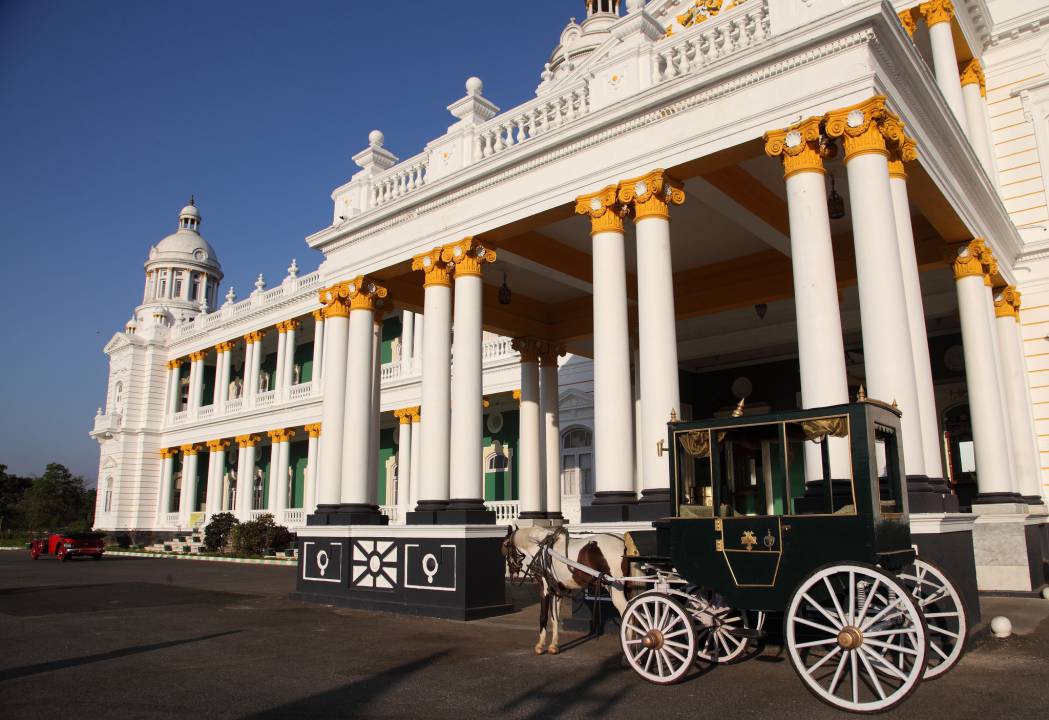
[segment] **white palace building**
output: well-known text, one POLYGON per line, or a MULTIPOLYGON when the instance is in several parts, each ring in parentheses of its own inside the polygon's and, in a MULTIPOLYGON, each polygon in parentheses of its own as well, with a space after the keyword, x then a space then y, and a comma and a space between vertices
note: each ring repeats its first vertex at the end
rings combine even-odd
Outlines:
POLYGON ((467 618, 503 601, 472 588, 470 557, 488 566, 511 519, 624 529, 666 515, 670 493, 666 421, 729 415, 742 402, 747 415, 837 405, 865 394, 900 408, 913 538, 924 551, 986 590, 1032 591, 1045 584, 1049 542, 1049 189, 1049 3, 1033 0, 579 0, 582 21, 569 21, 541 71, 535 97, 504 111, 487 99, 477 77, 449 107, 451 124, 415 155, 399 160, 373 130, 347 182, 332 191, 333 216, 305 242, 325 257, 316 272, 300 275, 294 260, 284 280, 268 288, 261 275, 248 298, 221 291, 222 269, 192 200, 180 213, 177 230, 149 250, 142 303, 104 349, 111 361, 107 398, 91 432, 100 444, 98 528, 174 534, 228 511, 245 520, 267 512, 299 534, 302 596, 342 593, 366 606, 377 589, 431 608, 425 591, 447 590, 467 618))

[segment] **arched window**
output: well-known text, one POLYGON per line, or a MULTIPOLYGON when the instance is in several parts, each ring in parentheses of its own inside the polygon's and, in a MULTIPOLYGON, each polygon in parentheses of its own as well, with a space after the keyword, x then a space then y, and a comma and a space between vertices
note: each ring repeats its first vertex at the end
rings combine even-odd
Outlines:
POLYGON ((509 459, 505 453, 494 453, 494 452, 488 456, 486 463, 486 472, 505 472, 509 467, 509 459))
POLYGON ((588 448, 592 447, 592 434, 587 428, 577 427, 565 431, 562 435, 562 447, 565 449, 584 448, 588 448))
POLYGON ((117 381, 114 386, 112 412, 120 413, 122 409, 123 391, 123 385, 121 381, 117 381))
POLYGON ((562 494, 569 496, 588 495, 594 493, 593 480, 593 473, 592 432, 586 427, 573 427, 564 431, 561 437, 562 455, 561 459, 562 475, 562 494))

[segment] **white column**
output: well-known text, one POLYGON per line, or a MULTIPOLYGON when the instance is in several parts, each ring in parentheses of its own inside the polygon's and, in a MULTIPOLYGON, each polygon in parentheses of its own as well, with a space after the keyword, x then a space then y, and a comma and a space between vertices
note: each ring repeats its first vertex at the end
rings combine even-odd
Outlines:
POLYGON ((594 505, 631 503, 636 500, 634 489, 634 464, 632 404, 630 365, 630 348, 627 301, 625 246, 621 208, 616 198, 617 186, 609 186, 600 192, 578 198, 576 212, 590 215, 592 230, 593 285, 593 311, 595 452, 594 467, 596 486, 594 505))
MULTIPOLYGON (((907 189, 907 178, 902 160, 894 157, 889 163, 890 179, 900 263, 902 271, 914 370, 922 432, 922 446, 926 474, 934 484, 934 489, 946 489, 942 482, 944 477, 939 429, 939 420, 934 391, 922 294, 919 276, 907 189)), ((908 467, 911 461, 907 458, 908 467)))
POLYGON ((288 481, 290 438, 294 436, 295 431, 286 429, 269 432, 273 442, 271 454, 270 495, 269 508, 274 515, 278 524, 282 524, 284 511, 287 507, 288 481))
POLYGON ((368 482, 369 502, 373 504, 382 505, 386 504, 385 498, 378 498, 378 492, 380 429, 380 401, 382 313, 376 312, 373 319, 370 372, 371 376, 370 399, 370 408, 368 418, 368 482))
POLYGON ((954 9, 949 0, 933 0, 920 5, 919 9, 927 24, 932 54, 934 73, 939 87, 963 131, 968 132, 969 128, 967 123, 958 72, 958 62, 951 28, 954 9))
POLYGON ((519 442, 518 452, 519 488, 519 518, 524 519, 545 518, 543 499, 542 473, 540 452, 541 442, 540 387, 537 342, 530 338, 514 338, 512 345, 520 354, 519 442))
POLYGON ((160 453, 162 460, 159 493, 157 508, 157 516, 156 525, 161 526, 165 523, 166 514, 170 511, 170 501, 172 489, 174 470, 174 457, 175 449, 161 449, 160 453))
POLYGON ((278 340, 276 356, 276 363, 273 382, 275 395, 278 400, 286 396, 288 386, 285 383, 285 376, 287 337, 287 326, 286 322, 282 321, 276 324, 276 328, 278 335, 278 340))
POLYGON ((189 408, 191 414, 197 414, 202 403, 203 375, 205 351, 190 353, 191 364, 189 390, 189 408))
POLYGON ((410 371, 414 351, 415 335, 415 322, 414 324, 415 313, 411 311, 405 310, 402 315, 402 327, 400 347, 401 349, 401 356, 402 374, 406 374, 410 371))
POLYGON ((889 403, 896 402, 902 414, 901 429, 907 476, 926 476, 921 422, 908 315, 888 170, 888 148, 886 141, 902 134, 902 125, 884 108, 884 98, 876 97, 858 105, 828 113, 827 128, 832 135, 844 135, 845 159, 849 188, 868 396, 889 403))
POLYGON ((317 490, 316 499, 318 506, 337 506, 341 499, 342 463, 344 430, 349 304, 348 296, 344 294, 346 289, 344 284, 325 289, 327 296, 324 314, 324 391, 321 423, 323 434, 320 440, 319 470, 317 474, 317 490))
MULTIPOLYGON (((985 289, 983 300, 987 325, 991 336, 997 383, 997 393, 1003 417, 1005 421, 1005 433, 1007 440, 1011 445, 1013 433, 1011 426, 1012 419, 1010 413, 1007 399, 1005 373, 1002 360, 999 354, 1000 345, 996 320, 993 285, 998 275, 997 261, 989 247, 985 247, 984 263, 985 273, 984 281, 985 289)), ((1014 463, 1014 456, 1012 452, 1007 452, 1009 474, 1012 491, 1019 495, 1020 491, 1019 478, 1014 463)))
POLYGON ((393 412, 399 423, 398 430, 397 469, 396 503, 398 510, 398 517, 403 521, 409 509, 409 501, 411 481, 412 447, 412 408, 406 408, 393 412))
POLYGON ((252 443, 244 448, 244 474, 238 478, 238 492, 240 496, 238 506, 238 516, 242 521, 250 518, 250 514, 253 509, 253 488, 255 480, 257 456, 257 447, 258 437, 254 436, 252 443))
POLYGON ((454 353, 451 400, 451 424, 455 431, 451 435, 450 480, 450 510, 483 511, 483 476, 482 338, 482 264, 496 261, 495 252, 482 246, 468 238, 442 249, 442 260, 455 264, 454 331, 453 335, 454 353))
POLYGON ((414 313, 415 318, 414 339, 414 345, 412 353, 413 362, 412 367, 413 373, 416 367, 420 367, 424 359, 423 355, 424 337, 424 315, 419 313, 414 313))
POLYGON ((634 443, 633 490, 636 497, 640 499, 643 489, 643 441, 644 435, 642 425, 643 419, 641 397, 641 372, 640 355, 636 337, 631 337, 631 349, 632 409, 633 414, 632 425, 634 433, 634 443))
POLYGON ((230 444, 229 440, 216 440, 206 443, 209 450, 209 465, 205 509, 208 517, 222 511, 223 481, 225 457, 225 453, 230 444))
POLYGON ((1007 422, 999 393, 995 363, 996 346, 987 321, 986 308, 987 289, 984 283, 984 268, 982 262, 986 247, 980 239, 960 247, 953 265, 957 289, 968 395, 973 436, 979 496, 977 500, 992 503, 1019 503, 1019 498, 1014 494, 1009 471, 1010 461, 1006 432, 1007 422))
POLYGON ((348 283, 351 303, 347 360, 345 414, 351 421, 344 436, 343 468, 341 490, 342 504, 357 506, 358 511, 365 511, 375 493, 368 488, 375 483, 368 475, 370 464, 369 458, 373 376, 372 370, 375 298, 386 295, 385 290, 366 278, 358 277, 348 283))
POLYGON ((166 407, 168 415, 178 412, 180 368, 181 366, 181 359, 177 359, 168 362, 168 381, 166 407))
POLYGON ((197 485, 198 457, 198 447, 194 445, 182 447, 184 457, 182 475, 182 486, 180 500, 179 515, 180 519, 179 526, 185 528, 190 528, 190 515, 194 512, 194 508, 197 485))
POLYGON ((642 450, 642 500, 667 502, 669 498, 669 453, 659 448, 669 447, 667 424, 671 415, 680 416, 679 377, 670 239, 669 204, 681 204, 685 197, 680 185, 658 170, 641 177, 621 182, 619 190, 619 201, 633 204, 637 246, 638 308, 642 450))
POLYGON ((1039 452, 1033 418, 1033 413, 1027 381, 1028 376, 1024 358, 1019 312, 1020 295, 1012 285, 997 289, 995 301, 998 353, 1001 363, 1005 394, 1005 404, 1009 420, 1011 447, 1016 488, 1025 501, 1031 504, 1043 503, 1039 452))
POLYGON ((546 489, 545 498, 545 508, 547 519, 563 519, 561 512, 561 465, 559 415, 558 357, 563 353, 563 348, 547 343, 540 354, 540 410, 543 428, 541 442, 544 446, 545 478, 546 489))
POLYGON ((307 514, 312 514, 316 511, 317 497, 317 485, 319 457, 318 451, 319 437, 322 425, 318 423, 305 425, 305 429, 308 435, 307 456, 303 508, 307 514))
POLYGON ((412 427, 411 431, 410 466, 410 482, 408 487, 409 491, 407 510, 410 511, 417 506, 419 499, 419 480, 420 474, 422 432, 420 410, 418 406, 413 409, 411 420, 412 427))
POLYGON ((323 313, 320 311, 314 311, 315 325, 313 353, 313 362, 311 378, 311 382, 315 392, 321 388, 322 370, 323 364, 324 326, 323 313))
POLYGON ((301 324, 298 320, 293 319, 285 322, 285 345, 283 355, 284 359, 283 370, 283 374, 280 380, 283 386, 282 393, 282 397, 288 398, 294 379, 294 373, 297 330, 301 324))
POLYGON ((968 137, 975 152, 993 185, 997 187, 997 175, 992 138, 989 125, 985 95, 984 75, 978 60, 973 58, 965 65, 960 78, 962 93, 969 133, 968 137))
MULTIPOLYGON (((782 160, 787 195, 798 343, 802 407, 807 409, 843 404, 849 401, 836 275, 827 203, 825 176, 820 146, 820 118, 809 118, 785 129, 766 133, 766 153, 782 160)), ((851 464, 847 438, 828 438, 831 478, 851 478, 851 464)), ((806 478, 811 482, 823 477, 821 448, 814 443, 805 443, 806 478)))
POLYGON ((219 344, 217 347, 222 349, 218 356, 219 359, 216 370, 216 385, 214 391, 214 402, 217 412, 222 412, 221 406, 228 400, 229 386, 231 379, 232 355, 235 343, 227 341, 219 344))
POLYGON ((421 447, 419 472, 416 476, 418 495, 417 511, 437 510, 447 505, 450 492, 450 433, 451 319, 452 301, 448 267, 440 258, 440 249, 413 258, 413 270, 423 270, 425 319, 423 326, 423 361, 421 399, 421 447), (421 458, 426 458, 425 465, 421 458))

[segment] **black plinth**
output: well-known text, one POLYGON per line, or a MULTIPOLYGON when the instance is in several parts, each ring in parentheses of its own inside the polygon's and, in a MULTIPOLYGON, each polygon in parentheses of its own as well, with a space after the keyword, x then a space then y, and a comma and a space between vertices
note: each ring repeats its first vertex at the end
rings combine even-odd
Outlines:
POLYGON ((623 522, 627 520, 627 513, 629 508, 634 506, 637 503, 605 504, 595 504, 581 507, 581 522, 586 523, 617 522, 623 522))
POLYGON ((388 525, 390 519, 381 513, 377 505, 359 504, 328 504, 324 505, 318 505, 315 513, 307 516, 306 521, 307 526, 351 525, 388 525))
POLYGON ((628 507, 627 512, 627 520, 632 521, 640 521, 647 522, 671 516, 672 512, 669 496, 669 489, 661 495, 657 491, 648 496, 649 491, 644 491, 642 500, 636 504, 628 507))
POLYGON ((546 519, 549 517, 548 513, 541 511, 523 511, 518 513, 518 518, 528 520, 546 519))
POLYGON ((1024 503, 1028 505, 1045 505, 1044 500, 1041 496, 1025 495, 1021 496, 1024 503))
POLYGON ((973 499, 972 503, 974 506, 988 504, 1001 504, 1005 503, 1012 504, 1026 504, 1024 499, 1019 493, 1011 492, 1000 492, 998 493, 980 493, 973 499))
POLYGON ((450 507, 443 511, 434 513, 435 520, 434 525, 494 525, 496 521, 496 512, 485 509, 482 504, 482 509, 458 509, 450 507))
POLYGON ((958 512, 958 498, 950 493, 943 479, 930 478, 923 475, 907 475, 908 508, 910 513, 949 513, 958 512))

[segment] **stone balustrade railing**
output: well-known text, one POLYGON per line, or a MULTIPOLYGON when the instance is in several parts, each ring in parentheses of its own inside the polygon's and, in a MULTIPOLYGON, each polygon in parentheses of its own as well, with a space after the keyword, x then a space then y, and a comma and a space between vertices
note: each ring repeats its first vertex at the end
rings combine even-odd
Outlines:
POLYGON ((703 68, 719 60, 738 53, 764 41, 769 37, 769 13, 766 1, 746 3, 719 14, 679 34, 671 36, 657 45, 653 57, 653 68, 652 77, 656 85, 703 68))
POLYGON ((399 513, 398 506, 394 505, 384 505, 379 507, 380 513, 388 517, 391 524, 392 523, 399 523, 399 513))
POLYGON ((176 512, 169 512, 165 514, 164 521, 165 525, 171 527, 178 527, 180 522, 180 516, 179 512, 175 511, 176 512))
POLYGON ((399 163, 373 179, 369 189, 369 207, 379 207, 420 187, 425 184, 429 153, 425 152, 399 163))
POLYGON ((288 395, 290 400, 297 400, 310 397, 312 395, 314 388, 312 381, 292 385, 288 395))
POLYGON ((288 508, 283 511, 283 517, 278 519, 278 523, 290 528, 295 527, 300 527, 305 525, 306 512, 304 508, 288 508))
POLYGON ((558 128, 589 113, 589 93, 587 81, 584 77, 557 95, 544 95, 501 114, 480 126, 474 139, 473 160, 477 161, 499 153, 558 128))
POLYGON ((497 523, 516 520, 518 518, 520 510, 520 503, 516 500, 508 501, 485 501, 486 508, 495 512, 497 523))

